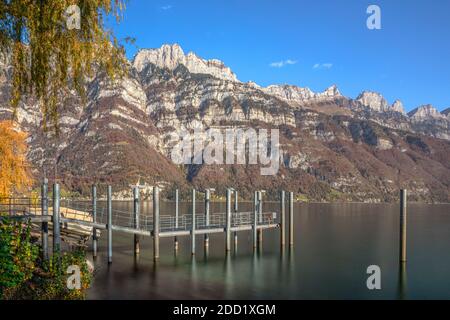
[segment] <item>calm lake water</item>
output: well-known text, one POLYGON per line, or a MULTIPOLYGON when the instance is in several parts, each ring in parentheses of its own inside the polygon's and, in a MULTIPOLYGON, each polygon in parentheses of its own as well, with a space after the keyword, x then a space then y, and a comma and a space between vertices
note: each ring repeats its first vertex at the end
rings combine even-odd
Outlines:
MULTIPOLYGON (((295 247, 281 250, 279 242, 279 229, 264 231, 262 250, 253 253, 251 231, 239 232, 237 249, 226 255, 224 248, 224 234, 211 235, 209 252, 205 253, 203 246, 203 236, 197 235, 197 255, 191 258, 189 237, 179 237, 180 247, 176 256, 172 238, 161 238, 161 257, 157 264, 153 262, 151 237, 141 238, 141 253, 138 259, 134 258, 132 236, 117 232, 113 233, 113 263, 109 267, 106 261, 106 233, 102 234, 99 246, 99 255, 95 261, 96 271, 92 287, 88 292, 88 299, 450 299, 450 205, 434 205, 408 204, 408 259, 406 270, 401 270, 398 263, 399 213, 398 204, 297 204, 295 208, 295 247), (367 275, 366 270, 369 265, 378 265, 381 269, 381 290, 369 291, 366 286, 367 275)), ((173 203, 162 203, 161 214, 167 214, 172 211, 173 203)), ((114 203, 113 208, 131 209, 131 203, 114 203)), ((280 208, 277 203, 264 203, 264 211, 280 208)), ((224 211, 224 204, 212 204, 212 212, 224 211)), ((181 213, 189 213, 188 204, 181 204, 181 213)), ((249 203, 239 204, 243 209, 252 207, 249 203)), ((197 203, 198 212, 202 212, 203 204, 197 203)))

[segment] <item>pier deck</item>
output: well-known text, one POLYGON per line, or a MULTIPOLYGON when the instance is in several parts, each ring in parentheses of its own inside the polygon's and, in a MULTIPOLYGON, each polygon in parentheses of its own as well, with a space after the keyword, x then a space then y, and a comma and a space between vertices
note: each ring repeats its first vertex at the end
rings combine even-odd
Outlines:
MULTIPOLYGON (((140 214, 140 206, 139 191, 134 189, 134 208, 129 211, 113 209, 112 190, 108 185, 106 206, 98 206, 96 186, 92 188, 92 200, 70 199, 60 199, 58 185, 54 185, 53 200, 47 197, 48 187, 44 182, 40 199, 9 199, 5 201, 0 198, 0 219, 14 219, 24 221, 30 221, 35 228, 39 230, 42 241, 43 251, 48 252, 48 238, 51 233, 53 240, 53 249, 58 250, 61 245, 60 240, 77 239, 81 242, 91 239, 94 257, 97 253, 97 241, 102 230, 106 234, 108 250, 108 261, 112 262, 112 231, 132 234, 136 237, 134 241, 135 253, 139 254, 139 236, 151 236, 154 243, 154 258, 159 259, 159 238, 166 238, 173 237, 175 241, 175 248, 178 248, 178 237, 187 236, 191 238, 191 253, 195 255, 195 237, 202 234, 205 239, 205 246, 208 246, 208 234, 224 233, 226 238, 226 251, 230 250, 231 233, 234 233, 235 246, 238 232, 253 231, 254 248, 262 243, 262 230, 282 227, 281 223, 284 219, 284 202, 280 207, 280 212, 263 212, 261 194, 255 191, 254 211, 238 211, 237 191, 227 190, 227 204, 225 212, 218 212, 210 213, 209 208, 210 204, 209 193, 205 198, 205 211, 201 213, 196 212, 195 189, 191 201, 192 207, 189 214, 179 214, 178 203, 178 192, 176 192, 176 208, 173 215, 159 215, 159 189, 154 187, 152 215, 140 214), (231 206, 231 192, 235 192, 235 200, 233 212, 231 206), (56 220, 57 228, 53 227, 56 220)), ((282 237, 281 241, 284 245, 284 232, 281 232, 282 237)))

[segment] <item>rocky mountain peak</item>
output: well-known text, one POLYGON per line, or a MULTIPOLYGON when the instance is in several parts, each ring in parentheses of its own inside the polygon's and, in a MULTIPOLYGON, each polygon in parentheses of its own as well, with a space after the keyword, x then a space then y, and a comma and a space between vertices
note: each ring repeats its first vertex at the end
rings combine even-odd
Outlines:
POLYGON ((143 49, 138 52, 134 58, 133 63, 134 68, 139 72, 143 70, 145 66, 151 63, 161 68, 166 68, 173 71, 179 64, 183 65, 192 73, 208 74, 220 79, 238 82, 236 75, 221 61, 216 59, 209 60, 205 60, 199 57, 195 53, 190 52, 186 55, 181 47, 177 44, 167 45, 169 44, 163 44, 160 48, 154 49, 143 49))
POLYGON ((360 102, 362 105, 374 110, 380 112, 387 110, 388 106, 387 102, 382 95, 376 92, 368 91, 363 91, 356 99, 356 101, 360 102))
POLYGON ((314 97, 314 93, 308 88, 302 88, 297 86, 284 84, 282 85, 271 85, 262 89, 267 93, 278 97, 285 100, 290 101, 302 102, 302 101, 310 99, 314 97))
POLYGON ((325 91, 319 94, 320 96, 325 97, 337 97, 341 96, 341 94, 337 86, 335 85, 331 85, 333 86, 328 87, 325 91))
POLYGON ((184 58, 184 53, 180 46, 176 44, 172 45, 164 45, 158 49, 145 49, 139 50, 135 56, 133 61, 133 65, 136 70, 140 72, 148 63, 152 63, 162 68, 167 68, 171 70, 175 69, 178 65, 184 58))
POLYGON ((441 112, 441 114, 442 114, 448 118, 450 121, 450 107, 446 109, 441 112))
POLYGON ((395 100, 391 107, 392 110, 400 113, 405 114, 403 103, 399 100, 395 100))
POLYGON ((267 87, 262 89, 266 93, 277 97, 289 102, 299 103, 303 103, 312 100, 320 100, 336 98, 341 96, 341 95, 336 85, 331 86, 324 91, 317 93, 306 87, 298 87, 298 86, 283 84, 285 85, 271 85, 267 87))
POLYGON ((423 105, 419 107, 414 109, 408 113, 408 115, 411 119, 416 120, 436 119, 442 118, 445 116, 442 114, 435 108, 430 104, 426 104, 428 105, 423 105))
POLYGON ((251 87, 254 88, 259 89, 261 88, 258 84, 253 81, 248 81, 246 84, 251 87))

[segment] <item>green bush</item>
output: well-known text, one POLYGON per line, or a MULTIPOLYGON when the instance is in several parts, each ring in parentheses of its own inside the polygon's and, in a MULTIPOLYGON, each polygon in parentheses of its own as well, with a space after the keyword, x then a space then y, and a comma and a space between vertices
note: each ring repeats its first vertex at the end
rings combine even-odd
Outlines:
POLYGON ((91 280, 91 275, 86 261, 85 252, 81 250, 76 250, 72 252, 66 252, 59 254, 55 254, 47 261, 43 261, 39 256, 40 246, 34 242, 30 234, 31 224, 6 220, 0 221, 0 299, 43 299, 48 300, 85 299, 85 290, 89 287, 91 280), (68 267, 72 265, 76 265, 80 268, 81 284, 81 289, 69 289, 67 286, 67 280, 70 275, 67 272, 68 267))
POLYGON ((80 300, 85 298, 85 293, 91 282, 91 276, 85 258, 85 252, 78 250, 74 252, 68 252, 61 254, 55 254, 47 261, 41 263, 42 267, 36 269, 30 281, 23 283, 10 298, 15 299, 28 299, 51 300, 80 300), (81 277, 81 289, 68 289, 67 284, 68 275, 66 272, 70 265, 76 265, 80 267, 81 277))
POLYGON ((4 220, 0 222, 0 297, 2 297, 5 292, 18 286, 32 278, 35 265, 39 250, 38 246, 32 244, 30 233, 30 224, 24 224, 20 222, 4 220))

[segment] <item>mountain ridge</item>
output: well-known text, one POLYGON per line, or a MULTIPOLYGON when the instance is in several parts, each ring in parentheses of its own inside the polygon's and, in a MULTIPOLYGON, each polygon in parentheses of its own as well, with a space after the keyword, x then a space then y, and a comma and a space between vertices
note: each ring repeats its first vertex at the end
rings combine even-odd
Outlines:
MULTIPOLYGON (((179 64, 185 65, 191 73, 205 73, 226 80, 240 82, 235 73, 220 60, 216 59, 204 60, 191 51, 186 55, 179 44, 174 44, 164 44, 159 48, 139 49, 131 60, 133 67, 140 72, 143 68, 145 64, 150 62, 160 67, 165 67, 172 70, 176 68, 179 64), (217 71, 216 68, 223 69, 223 73, 217 71), (194 66, 196 62, 201 66, 194 66)), ((290 84, 273 84, 263 87, 251 81, 246 84, 250 84, 268 93, 273 92, 274 95, 289 97, 287 100, 292 100, 292 91, 298 91, 298 99, 304 100, 296 102, 304 102, 305 99, 313 99, 321 96, 342 96, 336 84, 331 85, 322 92, 314 92, 307 87, 302 87, 290 84), (279 89, 286 89, 291 91, 281 93, 279 89)), ((380 111, 387 110, 389 106, 393 111, 406 114, 404 107, 401 101, 397 98, 390 106, 381 93, 369 90, 364 90, 354 99, 359 101, 364 105, 380 111)), ((422 107, 423 106, 419 106, 415 109, 422 107)))
MULTIPOLYGON (((37 103, 29 96, 20 103, 18 115, 21 128, 30 133, 29 159, 34 164, 36 177, 54 175, 69 189, 88 195, 90 183, 110 183, 114 185, 118 198, 130 195, 130 186, 140 180, 149 185, 160 185, 169 195, 175 187, 185 190, 193 186, 199 189, 214 187, 221 193, 229 185, 241 190, 243 196, 250 197, 254 189, 266 189, 271 197, 276 197, 276 190, 282 188, 294 191, 313 201, 396 201, 395 191, 402 187, 411 190, 411 198, 420 201, 449 202, 450 179, 450 127, 445 117, 412 119, 405 114, 397 111, 399 106, 385 104, 379 96, 373 96, 380 106, 342 96, 336 86, 332 86, 321 95, 295 86, 274 86, 279 91, 273 94, 254 84, 241 82, 225 69, 216 70, 222 64, 215 62, 209 65, 202 60, 200 69, 188 63, 176 51, 173 56, 156 55, 155 63, 142 59, 137 68, 130 61, 130 70, 123 79, 112 82, 100 72, 86 83, 87 105, 83 106, 76 95, 68 95, 60 108, 61 133, 57 136, 51 132, 42 132, 40 124, 42 120, 37 103), (279 128, 282 151, 280 171, 275 176, 261 177, 258 165, 175 165, 170 159, 170 134, 197 128, 218 128, 222 130, 230 127, 279 128), (169 67, 164 67, 163 61, 169 62, 169 67), (189 70, 205 72, 212 73, 194 73, 189 70)), ((10 74, 5 67, 0 72, 0 119, 9 118, 13 112, 9 104, 10 74)))

